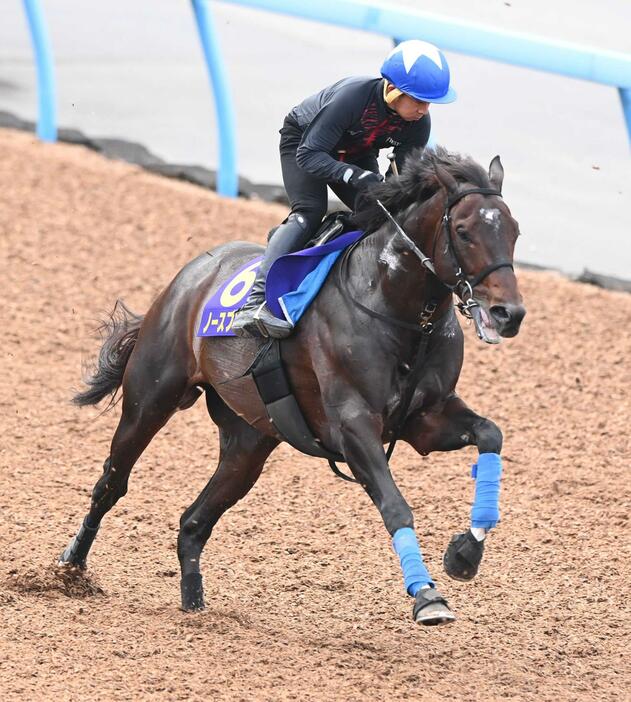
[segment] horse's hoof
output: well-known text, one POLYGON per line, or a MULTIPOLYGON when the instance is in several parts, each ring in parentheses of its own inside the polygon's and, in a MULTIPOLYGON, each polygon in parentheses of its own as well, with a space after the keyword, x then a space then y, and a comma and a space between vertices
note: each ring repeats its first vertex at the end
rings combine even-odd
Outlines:
POLYGON ((87 558, 81 558, 77 559, 76 555, 77 547, 77 537, 75 536, 70 542, 67 548, 61 554, 58 561, 58 566, 73 568, 83 570, 87 569, 87 558))
POLYGON ((459 581, 471 581, 477 574, 484 550, 484 541, 478 541, 473 535, 470 530, 463 533, 455 534, 452 538, 443 556, 443 567, 448 576, 459 581))
POLYGON ((85 570, 87 567, 87 556, 100 527, 92 527, 88 526, 86 517, 79 530, 69 543, 67 547, 60 557, 58 563, 60 565, 69 566, 85 570))
POLYGON ((57 562, 57 566, 61 568, 74 569, 85 571, 87 570, 87 562, 85 561, 79 562, 77 563, 70 560, 64 558, 65 552, 64 552, 57 562))
POLYGON ((181 590, 182 610, 189 612, 203 610, 205 607, 203 592, 202 576, 198 573, 191 573, 184 576, 181 581, 181 590))
POLYGON ((453 622, 456 618, 449 608, 445 599, 435 588, 425 588, 418 591, 413 609, 413 618, 416 623, 427 626, 434 626, 453 622))

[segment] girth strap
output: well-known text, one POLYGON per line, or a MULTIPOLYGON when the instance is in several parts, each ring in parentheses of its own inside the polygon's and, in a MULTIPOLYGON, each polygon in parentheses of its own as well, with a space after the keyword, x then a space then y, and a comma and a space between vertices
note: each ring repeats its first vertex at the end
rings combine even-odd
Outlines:
POLYGON ((337 461, 343 461, 344 457, 338 453, 330 451, 314 436, 303 415, 290 385, 282 362, 280 341, 271 339, 257 356, 250 370, 262 400, 273 424, 276 429, 290 445, 305 454, 337 461))
MULTIPOLYGON (((249 371, 252 375, 262 400, 275 428, 285 441, 302 453, 327 459, 332 470, 339 477, 349 482, 359 483, 356 479, 345 474, 337 467, 336 462, 345 462, 344 456, 329 450, 314 436, 304 417, 290 385, 282 362, 280 341, 271 339, 258 353, 249 371)), ((414 327, 423 333, 417 348, 404 395, 400 404, 396 427, 386 453, 386 459, 390 460, 408 413, 426 353, 432 328, 429 318, 436 305, 432 301, 426 308, 425 326, 414 327)))

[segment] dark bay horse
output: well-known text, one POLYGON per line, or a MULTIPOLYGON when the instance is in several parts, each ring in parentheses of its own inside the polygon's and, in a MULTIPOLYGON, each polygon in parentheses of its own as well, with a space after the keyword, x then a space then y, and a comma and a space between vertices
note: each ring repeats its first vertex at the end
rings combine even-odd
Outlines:
MULTIPOLYGON (((407 591, 415 596, 414 619, 429 625, 454 619, 430 577, 418 576, 418 568, 425 569, 413 533, 413 516, 389 470, 384 444, 396 434, 423 455, 475 445, 481 454, 499 455, 503 437, 495 423, 474 413, 455 392, 463 360, 463 334, 454 314, 453 294, 474 320, 478 336, 489 344, 516 335, 525 312, 511 263, 519 227, 501 197, 503 169, 497 156, 487 172, 471 160, 439 149, 411 158, 401 174, 374 188, 356 215, 356 223, 367 235, 338 261, 327 282, 289 339, 282 342, 288 377, 313 435, 329 450, 343 455, 348 467, 376 505, 399 553, 406 582, 416 580, 407 591), (414 366, 421 335, 426 339, 424 357, 414 366)), ((88 388, 74 398, 78 405, 94 404, 122 388, 122 414, 82 527, 61 556, 60 563, 82 568, 103 517, 126 492, 130 471, 153 437, 177 410, 189 408, 204 393, 209 415, 219 428, 220 456, 216 471, 202 492, 181 517, 178 542, 183 610, 195 610, 204 607, 200 555, 220 516, 253 488, 271 451, 283 440, 269 418, 248 370, 263 340, 195 336, 205 302, 229 275, 260 254, 261 246, 235 241, 206 252, 186 265, 141 318, 117 305, 88 388)), ((468 532, 455 536, 445 553, 444 566, 451 577, 466 580, 476 574, 483 547, 468 532)))

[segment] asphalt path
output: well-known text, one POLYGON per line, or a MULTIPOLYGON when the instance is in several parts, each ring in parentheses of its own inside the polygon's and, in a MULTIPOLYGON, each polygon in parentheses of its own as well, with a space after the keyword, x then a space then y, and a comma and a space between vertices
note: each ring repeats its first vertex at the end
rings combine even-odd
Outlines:
MULTIPOLYGON (((452 150, 468 153, 485 165, 499 152, 506 169, 504 194, 524 233, 517 250, 517 259, 578 274, 583 268, 627 279, 631 278, 631 165, 629 143, 616 89, 450 53, 449 59, 459 100, 451 105, 433 107, 434 140, 452 150)), ((58 92, 60 125, 79 128, 90 136, 118 137, 140 142, 167 161, 217 167, 217 136, 213 102, 189 3, 168 1, 87 3, 76 0, 46 0, 43 4, 53 44, 58 92)), ((240 174, 258 182, 280 182, 277 131, 286 112, 301 99, 345 75, 376 75, 381 61, 392 44, 385 38, 212 2, 230 78, 236 112, 240 174)), ((423 0, 423 9, 504 28, 631 53, 631 4, 626 0, 606 0, 585 2, 532 0, 488 1, 482 5, 460 0, 423 0)), ((0 108, 24 118, 36 119, 36 85, 31 49, 21 2, 4 7, 0 24, 0 108)), ((420 5, 410 0, 398 4, 420 5)))

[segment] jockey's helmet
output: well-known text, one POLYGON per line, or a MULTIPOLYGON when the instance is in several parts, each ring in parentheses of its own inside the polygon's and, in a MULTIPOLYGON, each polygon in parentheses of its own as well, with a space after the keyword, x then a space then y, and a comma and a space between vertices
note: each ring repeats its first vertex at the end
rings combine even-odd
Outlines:
MULTIPOLYGON (((435 45, 419 40, 407 40, 397 45, 387 56, 381 68, 381 75, 399 91, 419 101, 435 103, 450 103, 456 99, 456 93, 450 85, 450 70, 444 55, 435 45)), ((398 92, 390 98, 397 97, 398 92)))

